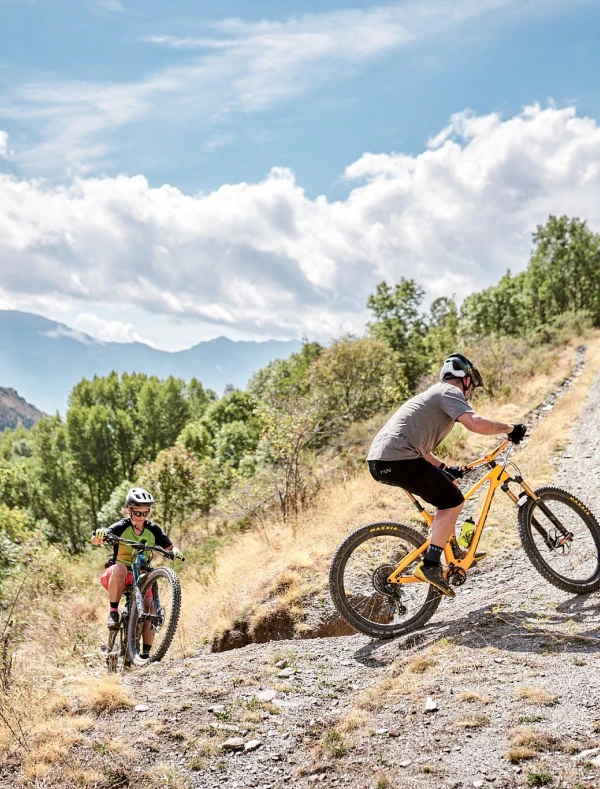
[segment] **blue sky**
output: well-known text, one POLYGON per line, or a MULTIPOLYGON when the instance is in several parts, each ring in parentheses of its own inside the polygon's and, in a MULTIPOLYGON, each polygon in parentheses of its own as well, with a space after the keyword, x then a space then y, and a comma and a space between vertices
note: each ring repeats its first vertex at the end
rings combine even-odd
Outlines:
MULTIPOLYGON (((264 193, 273 196, 270 170, 283 167, 295 182, 279 201, 298 227, 298 211, 324 218, 322 194, 328 213, 361 201, 366 178, 372 191, 390 180, 389 172, 356 165, 369 153, 427 163, 428 142, 448 126, 451 116, 470 111, 472 117, 494 117, 507 124, 537 102, 541 108, 572 109, 579 121, 599 119, 600 2, 477 0, 348 4, 339 0, 292 2, 156 2, 152 0, 0 0, 0 172, 21 195, 29 213, 11 221, 12 247, 42 284, 35 288, 4 278, 1 304, 43 313, 118 340, 139 337, 165 347, 181 347, 218 334, 241 337, 321 335, 362 328, 366 296, 384 274, 391 279, 419 270, 424 278, 438 277, 459 296, 496 280, 507 260, 515 270, 526 265, 527 242, 542 205, 558 212, 578 206, 545 193, 525 211, 516 205, 520 223, 512 243, 495 254, 493 266, 477 262, 481 247, 463 248, 456 239, 449 241, 432 269, 419 241, 408 243, 426 212, 398 237, 398 229, 376 216, 388 236, 353 259, 327 249, 332 239, 287 236, 274 250, 269 239, 236 237, 236 223, 227 217, 227 237, 215 239, 209 228, 194 240, 198 263, 195 270, 188 236, 179 226, 170 229, 147 212, 166 196, 156 188, 168 184, 171 196, 205 196, 201 211, 221 200, 223 184, 237 186, 215 220, 240 210, 247 195, 239 186, 265 184, 264 193), (120 263, 104 276, 130 270, 129 282, 113 280, 118 305, 111 304, 107 282, 97 283, 100 262, 90 274, 80 249, 126 234, 116 223, 127 213, 127 229, 143 223, 154 244, 147 251, 153 263, 144 270, 131 239, 113 250, 120 263), (242 246, 247 263, 234 262, 235 279, 251 289, 260 281, 254 312, 244 311, 231 287, 216 286, 209 265, 226 268, 242 246), (272 309, 267 290, 274 302, 314 311, 306 322, 260 320, 255 317, 272 309), (189 304, 180 290, 187 275, 210 283, 200 306, 189 304), (94 182, 113 196, 118 175, 122 203, 106 208, 106 198, 88 197, 94 182), (331 268, 356 287, 346 294, 333 275, 325 281, 310 272, 331 268), (58 220, 55 208, 68 190, 73 227, 58 220), (133 286, 148 281, 152 296, 126 299, 133 286), (74 204, 82 209, 94 235, 74 241, 83 225, 74 204), (82 180, 88 183, 85 201, 75 194, 82 180), (143 198, 135 175, 146 180, 143 198), (298 189, 309 202, 300 208, 298 189)), ((406 219, 419 195, 409 207, 394 193, 383 213, 406 219)), ((465 153, 476 135, 481 143, 490 125, 469 131, 458 143, 465 153)), ((258 217, 266 218, 260 190, 254 192, 258 217)), ((448 145, 465 131, 459 123, 448 137, 448 145)), ((517 220, 508 206, 503 216, 512 228, 517 220)), ((362 215, 366 236, 371 208, 362 215)), ((565 136, 573 131, 562 115, 565 136)), ((335 243, 348 247, 351 236, 335 243)))

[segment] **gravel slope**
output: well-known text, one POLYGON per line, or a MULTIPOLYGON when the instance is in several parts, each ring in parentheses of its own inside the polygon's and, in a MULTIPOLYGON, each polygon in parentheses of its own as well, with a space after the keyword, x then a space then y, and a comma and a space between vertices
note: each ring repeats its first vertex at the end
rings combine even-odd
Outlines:
MULTIPOLYGON (((376 642, 362 636, 268 643, 219 654, 203 653, 179 662, 166 663, 127 675, 123 680, 141 710, 124 710, 102 717, 77 750, 78 759, 113 780, 112 786, 262 787, 307 786, 388 787, 517 787, 542 785, 583 788, 600 786, 600 739, 594 724, 600 717, 599 596, 575 597, 546 584, 520 550, 486 560, 468 579, 454 601, 444 599, 434 619, 418 634, 389 642, 376 642), (103 752, 98 744, 126 738, 143 758, 134 760, 103 752), (532 757, 511 763, 505 754, 518 736, 532 757), (425 711, 428 696, 437 710, 425 711)), ((558 467, 556 482, 576 492, 597 514, 600 508, 600 376, 558 467)))

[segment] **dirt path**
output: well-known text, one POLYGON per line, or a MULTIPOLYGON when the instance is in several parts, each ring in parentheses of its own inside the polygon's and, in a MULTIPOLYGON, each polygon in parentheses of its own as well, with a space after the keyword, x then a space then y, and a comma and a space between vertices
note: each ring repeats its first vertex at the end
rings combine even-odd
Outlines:
MULTIPOLYGON (((77 759, 108 779, 111 786, 250 787, 316 786, 449 788, 546 786, 578 788, 600 786, 600 658, 600 596, 577 597, 557 591, 536 573, 520 549, 485 561, 469 578, 454 601, 443 601, 433 621, 417 635, 381 643, 362 636, 268 643, 219 654, 202 653, 184 660, 157 665, 125 677, 123 682, 140 707, 104 715, 76 749, 77 759), (429 712, 425 709, 428 696, 438 709, 429 712)), ((600 510, 600 376, 558 467, 556 481, 579 494, 597 514, 600 510)))

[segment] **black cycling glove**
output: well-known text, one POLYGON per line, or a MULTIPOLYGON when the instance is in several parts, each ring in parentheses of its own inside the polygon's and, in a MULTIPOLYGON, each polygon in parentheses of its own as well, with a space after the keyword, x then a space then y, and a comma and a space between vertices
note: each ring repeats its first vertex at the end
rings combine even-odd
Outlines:
POLYGON ((444 466, 442 470, 453 480, 459 479, 463 477, 465 472, 461 467, 455 466, 444 466))
POLYGON ((519 444, 525 436, 527 431, 527 426, 523 424, 515 424, 513 429, 508 435, 508 439, 515 444, 519 444))

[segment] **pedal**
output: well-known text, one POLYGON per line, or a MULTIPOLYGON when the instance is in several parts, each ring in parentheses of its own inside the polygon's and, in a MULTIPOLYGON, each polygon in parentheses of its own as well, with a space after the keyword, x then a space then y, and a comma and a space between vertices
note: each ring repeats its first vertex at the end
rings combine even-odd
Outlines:
POLYGON ((466 582, 467 578, 467 574, 465 570, 454 565, 450 564, 447 571, 446 577, 450 584, 457 586, 461 586, 466 582))

